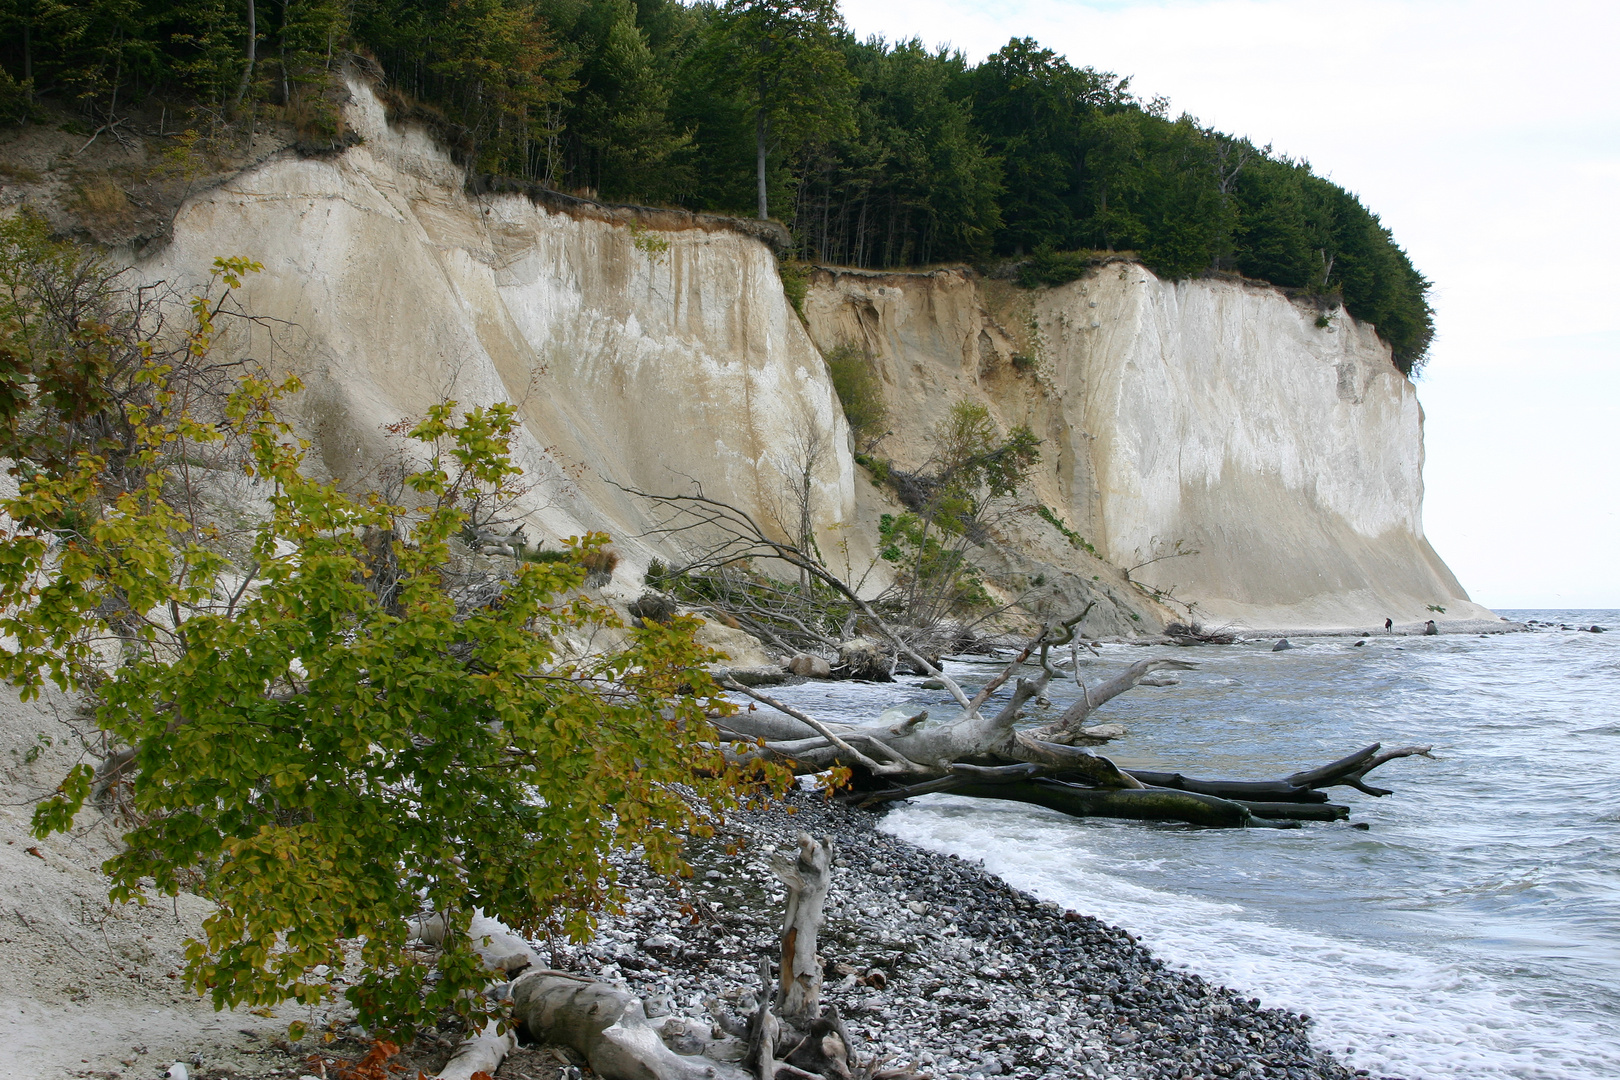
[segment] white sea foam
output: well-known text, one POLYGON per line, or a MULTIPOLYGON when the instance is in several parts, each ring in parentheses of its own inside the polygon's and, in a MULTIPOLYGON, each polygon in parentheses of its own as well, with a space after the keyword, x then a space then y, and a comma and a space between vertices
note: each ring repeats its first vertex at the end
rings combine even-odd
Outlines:
POLYGON ((1306 1013, 1314 1017, 1313 1040, 1358 1069, 1419 1080, 1530 1078, 1537 1080, 1592 1080, 1620 1076, 1620 1027, 1561 1015, 1460 962, 1419 950, 1395 948, 1278 925, 1236 903, 1220 903, 1172 889, 1148 888, 1120 876, 1110 859, 1086 848, 1085 824, 1032 808, 934 795, 891 812, 882 828, 919 846, 977 860, 1013 886, 1128 929, 1168 963, 1182 965, 1271 1005, 1306 1013))
MULTIPOLYGON (((1402 759, 1376 774, 1397 793, 1382 800, 1339 789, 1368 833, 1334 825, 1294 830, 1207 830, 1073 819, 1025 805, 934 796, 894 808, 883 827, 922 846, 977 859, 1015 886, 1127 928, 1165 959, 1273 1005, 1314 1016, 1316 1045, 1375 1075, 1425 1080, 1605 1080, 1620 1076, 1620 857, 1614 826, 1620 791, 1620 633, 1555 632, 1498 636, 1370 639, 1365 646, 1326 638, 1280 654, 1263 644, 1203 650, 1178 687, 1146 688, 1114 700, 1098 718, 1124 723, 1131 735, 1106 751, 1123 764, 1244 780, 1278 777, 1369 744, 1434 744, 1436 757, 1402 759)), ((824 719, 870 719, 885 706, 926 707, 941 719, 954 713, 943 693, 903 682, 883 687, 822 682, 780 688, 780 695, 824 719)), ((1093 682, 1152 651, 1104 645, 1101 658, 1082 660, 1082 677, 1093 682)), ((1620 630, 1620 612, 1524 612, 1515 617, 1620 630)), ((1057 709, 1076 698, 1074 684, 1060 681, 1047 690, 1057 709)), ((991 668, 950 665, 970 682, 988 677, 991 668)))

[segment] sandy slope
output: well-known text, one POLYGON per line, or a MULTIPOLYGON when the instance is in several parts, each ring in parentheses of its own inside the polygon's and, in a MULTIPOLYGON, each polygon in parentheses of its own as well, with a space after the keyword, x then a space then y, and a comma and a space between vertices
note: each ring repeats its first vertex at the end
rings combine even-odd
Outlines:
POLYGON ((116 836, 99 814, 85 813, 76 831, 38 841, 27 830, 33 803, 51 790, 84 749, 71 723, 72 703, 61 697, 24 704, 7 688, 0 690, 0 1058, 5 1076, 44 1079, 90 1076, 159 1077, 173 1061, 202 1059, 207 1073, 228 1067, 239 1073, 260 1071, 255 1049, 284 1036, 287 1019, 238 1012, 219 1013, 177 984, 186 937, 197 934, 208 904, 190 895, 145 906, 109 904, 100 863, 115 851, 116 836))

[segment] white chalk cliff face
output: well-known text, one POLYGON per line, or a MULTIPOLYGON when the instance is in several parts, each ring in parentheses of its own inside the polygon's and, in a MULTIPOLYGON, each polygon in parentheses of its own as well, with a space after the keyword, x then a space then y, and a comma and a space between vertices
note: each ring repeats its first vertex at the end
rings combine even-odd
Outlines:
MULTIPOLYGON (((184 204, 174 224, 173 241, 138 267, 143 276, 193 287, 217 255, 241 255, 264 263, 242 291, 243 308, 277 322, 254 326, 231 325, 228 349, 302 375, 308 389, 291 406, 316 444, 317 465, 335 476, 361 480, 401 444, 383 430, 449 397, 466 406, 511 402, 524 422, 517 457, 539 483, 527 501, 530 541, 605 529, 626 559, 619 576, 632 588, 656 549, 636 539, 650 527, 646 506, 613 485, 663 492, 689 491, 694 478, 709 492, 769 519, 784 488, 778 470, 799 432, 819 427, 842 450, 848 432, 822 360, 783 294, 773 253, 759 240, 726 229, 655 231, 549 211, 520 195, 468 196, 460 169, 418 128, 390 129, 371 90, 355 84, 348 119, 365 141, 335 158, 274 160, 184 204)), ((828 527, 853 515, 855 466, 843 452, 823 459, 815 474, 819 525, 828 527)))
MULTIPOLYGON (((646 506, 616 485, 673 493, 695 482, 767 520, 782 514, 783 476, 806 432, 820 430, 832 447, 815 469, 817 524, 827 551, 848 537, 862 555, 883 497, 855 474, 844 420, 818 349, 855 341, 874 355, 884 379, 895 433, 881 451, 914 466, 929 427, 963 394, 988 401, 1004 424, 1029 423, 1045 443, 1035 494, 1112 561, 1127 568, 1174 550, 1197 551, 1138 569, 1134 577, 1196 604, 1198 619, 1263 627, 1342 626, 1429 618, 1428 604, 1447 607, 1447 618, 1482 616, 1422 537, 1421 410, 1371 329, 1340 316, 1330 331, 1274 290, 1220 282, 1163 283, 1135 264, 1113 264, 1072 285, 1029 293, 958 270, 916 276, 819 271, 802 323, 785 300, 773 254, 760 240, 710 221, 591 208, 560 213, 518 194, 469 196, 461 172, 423 130, 390 127, 374 94, 357 83, 348 119, 364 143, 330 159, 276 159, 184 204, 170 243, 140 263, 141 274, 192 289, 217 255, 244 255, 265 265, 245 286, 243 307, 273 322, 231 328, 228 349, 301 374, 308 388, 292 407, 317 446, 315 464, 333 476, 362 481, 401 445, 386 429, 449 397, 467 405, 512 402, 524 423, 517 457, 537 483, 525 506, 531 541, 608 530, 625 559, 618 586, 635 591, 648 559, 678 552, 644 536, 652 524, 646 506)), ((1036 522, 1011 538, 1082 584, 1109 578, 1050 527, 1036 522)), ((1116 627, 1145 630, 1166 611, 1141 600, 1143 619, 1128 619, 1134 592, 1114 578, 1116 627)))
POLYGON ((853 341, 876 357, 898 428, 887 448, 902 455, 953 401, 964 395, 989 402, 1004 425, 1027 423, 1045 441, 1036 494, 1113 563, 1134 570, 1134 578, 1196 605, 1193 616, 1207 624, 1233 623, 1252 628, 1362 627, 1378 623, 1495 617, 1473 603, 1424 538, 1422 527, 1422 414, 1414 387, 1394 366, 1372 328, 1338 312, 1327 327, 1316 326, 1318 313, 1269 288, 1228 281, 1163 282, 1139 265, 1118 261, 1064 287, 1027 292, 956 270, 916 276, 821 272, 809 304, 812 332, 823 349, 853 341))

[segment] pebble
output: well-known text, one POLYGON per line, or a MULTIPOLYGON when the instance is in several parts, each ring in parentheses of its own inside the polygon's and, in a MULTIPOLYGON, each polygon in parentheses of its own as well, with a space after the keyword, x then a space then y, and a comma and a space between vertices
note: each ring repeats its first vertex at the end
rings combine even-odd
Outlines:
POLYGON ((826 803, 819 793, 800 791, 772 810, 734 814, 718 837, 689 844, 694 876, 676 884, 649 874, 632 858, 618 864, 629 897, 622 912, 604 918, 592 944, 562 949, 574 969, 610 977, 696 1023, 708 1023, 702 1000, 716 997, 740 1014, 751 1004, 760 956, 776 957, 783 899, 768 863, 770 852, 788 848, 800 830, 833 837, 837 861, 819 948, 825 967, 824 1001, 840 1009, 863 1060, 889 1057, 942 1080, 997 1076, 1013 1080, 1187 1080, 1216 1077, 1234 1080, 1353 1080, 1355 1072, 1309 1042, 1307 1017, 1261 1006, 1195 974, 1169 969, 1124 931, 1019 892, 970 861, 927 852, 876 831, 877 815, 826 803))

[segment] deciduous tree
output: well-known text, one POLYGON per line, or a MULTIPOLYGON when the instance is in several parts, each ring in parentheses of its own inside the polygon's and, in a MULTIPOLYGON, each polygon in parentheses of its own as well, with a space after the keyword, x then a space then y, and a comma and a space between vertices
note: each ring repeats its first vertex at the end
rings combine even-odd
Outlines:
MULTIPOLYGON (((61 390, 26 373, 6 383, 18 495, 0 504, 0 674, 31 696, 47 682, 88 695, 103 764, 78 764, 33 817, 39 833, 69 828, 95 789, 122 807, 131 825, 124 849, 106 864, 115 901, 194 890, 218 905, 188 949, 185 980, 219 1007, 317 1001, 338 991, 353 950, 346 993, 367 1026, 401 1032, 447 1008, 475 1019, 490 1008, 478 991, 488 977, 468 931, 478 909, 533 937, 549 931, 581 935, 615 890, 610 852, 637 847, 658 871, 677 872, 681 836, 729 801, 740 774, 719 752, 706 714, 727 709, 700 665, 714 656, 695 643, 689 618, 631 628, 579 592, 584 562, 515 562, 494 581, 455 543, 472 506, 500 498, 519 476, 507 453, 516 418, 510 405, 461 410, 445 402, 412 426, 413 462, 397 502, 310 479, 302 469, 305 446, 274 410, 299 385, 250 372, 221 403, 190 394, 193 373, 207 366, 224 308, 219 295, 197 295, 176 349, 127 325, 125 334, 64 328, 62 356, 79 357, 84 379, 61 390), (25 439, 41 418, 105 412, 127 445, 25 439), (431 959, 407 947, 408 919, 426 909, 442 914, 449 932, 431 959), (127 366, 95 351, 132 336, 138 348, 133 387, 94 385, 127 366), (241 493, 265 509, 245 526, 233 526, 242 507, 220 498, 241 493), (579 643, 605 633, 623 646, 586 652, 579 643)), ((36 289, 13 290, 7 324, 51 319, 36 289)), ((215 264, 225 293, 256 266, 235 258, 215 264)), ((605 536, 578 540, 575 552, 597 551, 605 536)), ((53 356, 48 339, 32 355, 53 356)))
POLYGON ((852 83, 837 41, 845 26, 835 0, 727 0, 715 19, 716 56, 726 79, 746 97, 754 120, 758 217, 768 218, 767 156, 773 141, 791 150, 804 142, 841 131, 850 124, 847 95, 852 83))

